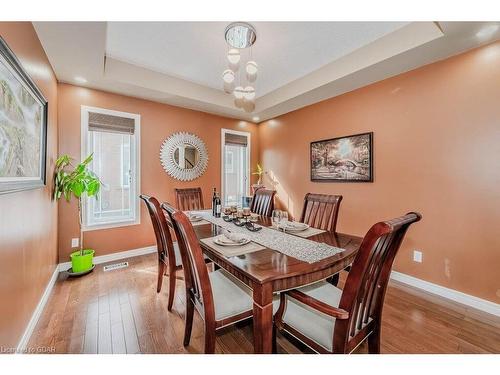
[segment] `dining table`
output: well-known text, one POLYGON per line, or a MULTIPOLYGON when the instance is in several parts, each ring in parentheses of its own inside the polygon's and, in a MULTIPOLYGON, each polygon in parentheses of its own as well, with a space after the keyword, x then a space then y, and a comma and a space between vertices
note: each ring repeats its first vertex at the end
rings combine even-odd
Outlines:
MULTIPOLYGON (((264 247, 260 250, 241 255, 226 257, 205 239, 220 235, 227 230, 228 225, 219 225, 213 222, 205 221, 202 225, 194 225, 194 229, 204 254, 217 265, 244 283, 252 289, 253 304, 254 353, 272 353, 273 327, 273 296, 278 292, 301 287, 327 278, 339 272, 351 264, 362 242, 362 238, 353 235, 324 231, 306 238, 313 242, 329 245, 341 249, 339 252, 318 261, 308 262, 268 247, 264 247)), ((273 227, 271 218, 260 216, 255 224, 268 228, 273 227)), ((295 234, 286 233, 286 237, 281 237, 283 242, 293 247, 295 234)), ((258 237, 258 232, 253 235, 258 237)))

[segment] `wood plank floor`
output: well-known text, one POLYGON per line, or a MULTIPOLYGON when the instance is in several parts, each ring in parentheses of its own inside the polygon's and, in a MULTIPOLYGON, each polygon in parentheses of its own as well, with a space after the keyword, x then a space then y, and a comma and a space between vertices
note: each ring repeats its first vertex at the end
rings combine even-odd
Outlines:
MULTIPOLYGON (((103 272, 103 265, 98 265, 92 274, 74 279, 60 275, 52 294, 30 340, 29 347, 54 347, 56 353, 203 353, 203 328, 201 320, 196 313, 190 347, 183 347, 182 343, 184 324, 184 297, 183 280, 178 280, 175 300, 172 312, 167 311, 168 278, 165 278, 161 294, 156 294, 156 254, 152 254, 128 259, 129 268, 103 272)), ((467 309, 391 282, 387 293, 383 316, 381 349, 382 353, 500 353, 500 321, 496 317, 467 309)), ((225 329, 218 333, 216 353, 253 353, 251 320, 225 329)), ((308 349, 291 338, 278 334, 278 353, 310 353, 308 349)), ((367 345, 362 345, 356 352, 367 353, 367 345)))

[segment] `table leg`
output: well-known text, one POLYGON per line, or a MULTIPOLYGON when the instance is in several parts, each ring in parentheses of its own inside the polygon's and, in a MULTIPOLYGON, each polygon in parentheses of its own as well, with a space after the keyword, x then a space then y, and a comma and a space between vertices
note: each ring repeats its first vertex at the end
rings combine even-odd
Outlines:
POLYGON ((271 282, 266 284, 262 284, 254 285, 253 292, 253 315, 254 347, 254 351, 256 354, 261 353, 272 353, 272 348, 273 314, 273 304, 272 306, 273 296, 272 286, 271 282))

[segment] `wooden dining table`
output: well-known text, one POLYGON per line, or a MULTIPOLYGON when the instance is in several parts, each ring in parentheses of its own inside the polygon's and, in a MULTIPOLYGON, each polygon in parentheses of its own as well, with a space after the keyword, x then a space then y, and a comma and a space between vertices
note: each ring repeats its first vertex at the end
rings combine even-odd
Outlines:
MULTIPOLYGON (((272 353, 273 313, 273 295, 278 292, 304 286, 327 278, 337 273, 352 263, 363 238, 347 234, 327 232, 323 232, 307 238, 310 240, 323 243, 344 249, 345 250, 315 263, 308 263, 269 248, 233 257, 226 257, 206 243, 199 241, 204 252, 213 262, 233 275, 251 288, 253 292, 253 319, 254 353, 272 353)), ((215 224, 208 223, 194 227, 198 240, 215 236, 223 233, 223 228, 215 224)), ((257 224, 268 227, 272 226, 271 218, 265 217, 260 217, 257 224)))

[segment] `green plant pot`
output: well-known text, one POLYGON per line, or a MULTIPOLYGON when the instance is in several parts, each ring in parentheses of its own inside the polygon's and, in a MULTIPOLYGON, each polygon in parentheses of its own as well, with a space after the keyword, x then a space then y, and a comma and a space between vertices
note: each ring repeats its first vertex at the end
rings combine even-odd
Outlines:
POLYGON ((81 255, 79 250, 70 254, 72 265, 72 272, 75 273, 84 272, 91 269, 93 265, 93 258, 95 251, 90 249, 83 250, 83 255, 81 255))

